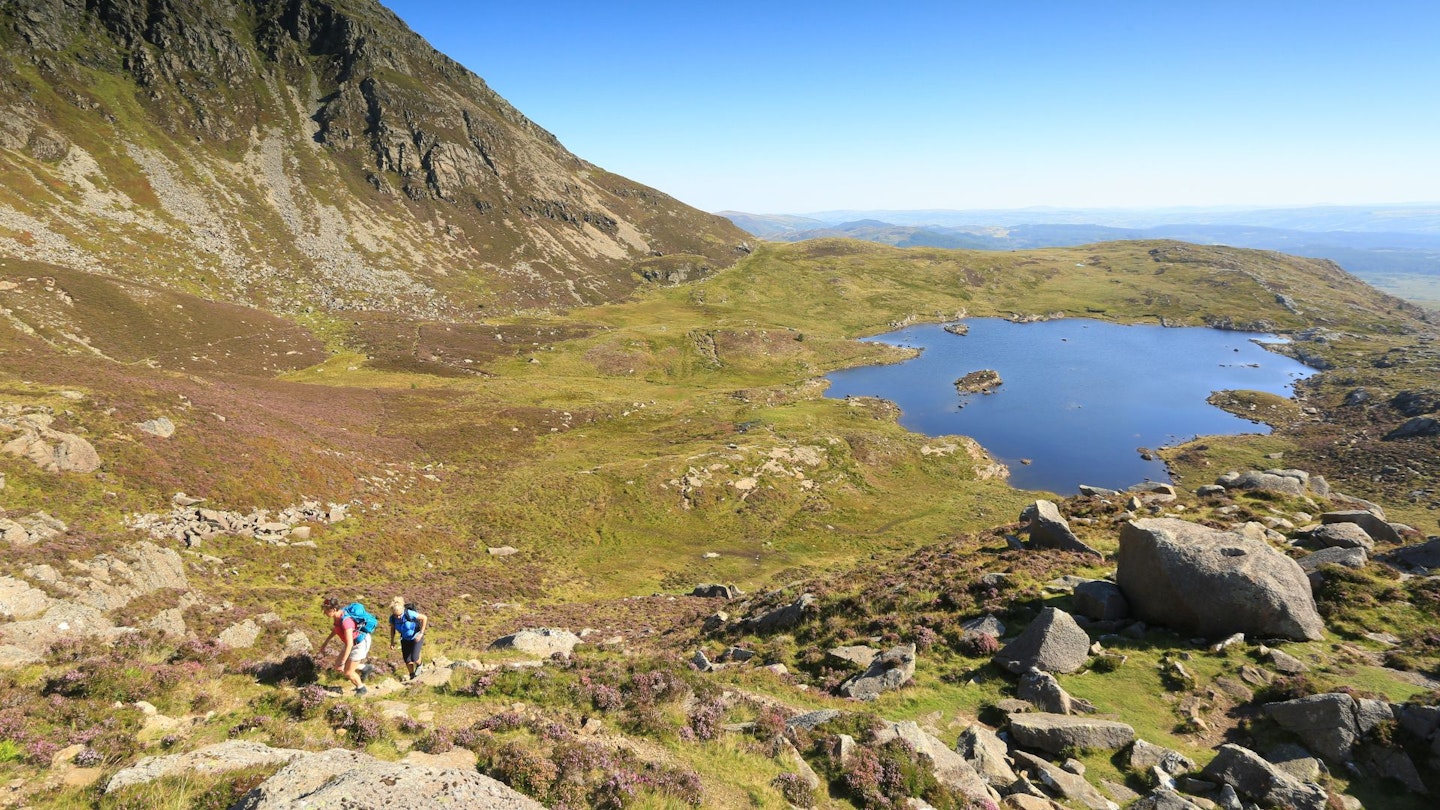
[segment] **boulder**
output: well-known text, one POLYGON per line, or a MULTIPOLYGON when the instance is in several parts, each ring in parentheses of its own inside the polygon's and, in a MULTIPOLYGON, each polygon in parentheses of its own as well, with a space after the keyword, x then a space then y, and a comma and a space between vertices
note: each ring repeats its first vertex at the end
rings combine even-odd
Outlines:
POLYGON ((547 658, 557 653, 568 657, 576 645, 583 643, 578 636, 564 629, 550 628, 533 628, 522 630, 493 641, 488 649, 497 650, 515 650, 538 657, 547 658))
POLYGON ((1108 799, 1082 777, 1069 772, 1047 760, 1024 751, 1015 751, 1013 755, 1017 767, 1035 774, 1037 779, 1041 784, 1068 800, 1080 803, 1091 810, 1118 810, 1118 805, 1108 799))
POLYGON ((892 739, 902 739, 915 749, 916 753, 927 755, 933 762, 936 779, 945 787, 958 791, 976 801, 985 801, 991 797, 987 783, 962 756, 931 735, 922 730, 916 722, 902 722, 888 723, 876 732, 874 740, 878 746, 892 739))
POLYGON ((1046 609, 1014 640, 994 655, 994 660, 1013 673, 1022 673, 1032 668, 1048 672, 1068 673, 1078 670, 1088 661, 1091 643, 1088 635, 1075 622, 1069 614, 1052 607, 1046 609))
POLYGON ((1004 793, 1019 778, 1009 763, 1008 748, 995 732, 979 724, 972 724, 961 733, 956 744, 956 752, 993 788, 1004 793))
POLYGON ((262 629, 253 619, 247 619, 243 622, 234 624, 219 633, 215 640, 227 647, 234 649, 247 649, 254 646, 262 629))
POLYGON ((1127 618, 1130 614, 1130 607, 1123 593, 1115 583, 1103 580, 1091 580, 1076 586, 1073 592, 1073 602, 1076 613, 1096 621, 1111 621, 1127 618))
POLYGON ((13 621, 31 619, 41 616, 50 605, 53 600, 43 591, 35 588, 25 581, 8 576, 0 577, 0 619, 13 621))
POLYGON ((1103 751, 1121 749, 1136 739, 1133 727, 1119 722, 1050 713, 1025 713, 1010 716, 1010 732, 1016 743, 1024 747, 1056 754, 1076 750, 1103 751))
POLYGON ((987 614, 983 616, 967 620, 961 623, 961 630, 966 634, 984 633, 997 638, 1004 636, 1006 629, 1005 624, 997 617, 992 614, 987 614))
POLYGON ((1386 442, 1411 438, 1428 437, 1440 435, 1440 420, 1432 416, 1418 416, 1409 419, 1383 437, 1386 442))
POLYGON ((1320 517, 1321 523, 1326 525, 1331 524, 1347 523, 1356 525, 1375 541, 1398 545, 1404 541, 1397 530, 1382 517, 1367 510, 1349 510, 1323 513, 1320 517))
POLYGON ((1335 522, 1322 525, 1305 532, 1306 545, 1320 549, 1337 548, 1349 549, 1358 548, 1370 551, 1374 546, 1374 540, 1362 527, 1352 522, 1335 522))
POLYGON ((310 756, 307 752, 295 749, 272 748, 259 742, 232 740, 207 746, 186 753, 144 757, 137 763, 116 773, 105 786, 104 793, 111 793, 126 787, 145 784, 165 777, 189 774, 215 774, 238 770, 292 762, 298 758, 310 756))
POLYGON ((543 805, 472 768, 440 768, 404 763, 384 762, 361 752, 333 749, 295 760, 234 804, 231 810, 278 810, 302 807, 325 808, 330 807, 351 810, 390 810, 395 807, 482 807, 491 810, 542 810, 543 805))
POLYGON ((1317 784, 1302 782, 1279 769, 1251 750, 1232 744, 1224 744, 1219 748, 1216 756, 1202 772, 1202 778, 1211 782, 1229 785, 1241 796, 1267 807, 1290 808, 1297 810, 1325 810, 1329 794, 1317 784))
POLYGON ((1227 489, 1251 490, 1273 492, 1298 497, 1302 497, 1312 493, 1326 498, 1331 490, 1323 477, 1300 470, 1271 469, 1263 471, 1229 472, 1217 479, 1215 483, 1227 489))
POLYGON ((1173 777, 1196 770, 1198 765, 1192 760, 1176 751, 1153 744, 1141 739, 1135 739, 1126 757, 1126 766, 1132 773, 1144 775, 1156 768, 1173 777))
POLYGON ((1382 722, 1393 720, 1394 716, 1389 704, 1381 701, 1355 698, 1347 693, 1326 693, 1287 701, 1264 704, 1264 711, 1279 725, 1295 734, 1309 750, 1334 764, 1346 763, 1353 758, 1355 746, 1363 736, 1382 722))
POLYGON ((1300 565, 1267 544, 1181 520, 1162 518, 1127 522, 1121 530, 1116 579, 1136 615, 1151 624, 1162 624, 1183 632, 1218 638, 1241 632, 1251 636, 1319 640, 1325 627, 1316 609, 1309 583, 1300 565))
POLYGON ((916 648, 914 644, 898 646, 875 658, 864 672, 841 685, 840 692, 847 697, 860 700, 873 700, 878 698, 881 693, 899 688, 909 682, 914 676, 916 659, 916 648))
POLYGON ((1382 556, 1384 560, 1404 569, 1424 571, 1432 571, 1440 568, 1440 537, 1425 542, 1402 547, 1389 552, 1382 556))
POLYGON ((1017 697, 1032 704, 1042 711, 1057 714, 1094 713, 1095 707, 1086 701, 1074 698, 1065 691, 1054 676, 1046 672, 1033 668, 1021 676, 1017 689, 1017 697))
POLYGON ((763 614, 746 620, 752 630, 758 633, 768 633, 792 628, 797 625, 806 617, 812 615, 818 610, 817 601, 812 594, 803 593, 794 602, 763 614))
POLYGON ((175 424, 167 417, 162 416, 154 419, 144 421, 136 424, 135 427, 145 433, 161 438, 169 438, 173 436, 176 430, 175 424))
POLYGON ((707 583, 698 585, 692 590, 691 595, 695 597, 706 598, 713 598, 734 599, 741 595, 741 591, 733 585, 707 583))
POLYGON ((48 472, 73 472, 87 474, 99 469, 101 461, 93 446, 85 439, 77 435, 52 430, 47 427, 37 428, 23 427, 21 434, 0 447, 5 452, 30 460, 48 472))
POLYGON ((798 729, 804 731, 812 731, 821 725, 839 717, 844 713, 838 710, 830 709, 819 709, 797 715, 788 719, 786 723, 787 730, 798 729))
POLYGON ((1055 504, 1047 500, 1037 500, 1021 512, 1020 521, 1026 524, 1032 546, 1070 551, 1087 554, 1103 558, 1101 553, 1079 540, 1073 532, 1055 504))
POLYGON ((1182 795, 1171 790, 1163 789, 1158 789, 1136 801, 1130 806, 1130 810, 1201 810, 1201 806, 1190 801, 1182 795))
POLYGON ((1307 574, 1315 572, 1325 565, 1339 565, 1345 567, 1358 569, 1363 568, 1368 564, 1368 557, 1365 548, 1352 548, 1330 547, 1312 553, 1298 559, 1298 563, 1307 574))
POLYGON ((869 668, 875 659, 881 652, 869 646, 857 645, 855 646, 845 646, 833 648, 827 651, 828 657, 846 666, 853 666, 865 669, 869 668))

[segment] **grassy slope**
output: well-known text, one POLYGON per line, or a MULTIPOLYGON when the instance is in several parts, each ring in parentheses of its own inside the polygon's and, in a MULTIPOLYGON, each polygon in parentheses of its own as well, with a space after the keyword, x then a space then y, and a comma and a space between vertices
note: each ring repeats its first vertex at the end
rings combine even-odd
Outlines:
MULTIPOLYGON (((898 351, 851 340, 900 321, 974 315, 1054 312, 1119 320, 1268 322, 1284 330, 1325 322, 1354 329, 1365 351, 1402 342, 1406 313, 1323 264, 1257 252, 1139 242, 1004 254, 895 249, 853 242, 827 241, 761 249, 743 264, 698 283, 653 290, 633 301, 554 318, 461 325, 322 321, 312 325, 335 355, 271 381, 218 375, 200 366, 120 366, 55 356, 55 349, 14 333, 4 340, 6 400, 67 406, 110 464, 103 476, 54 478, 0 457, 10 481, 7 509, 44 508, 82 528, 84 543, 118 543, 121 512, 159 508, 170 492, 183 488, 224 508, 277 507, 308 497, 361 501, 355 520, 318 531, 319 549, 254 552, 248 541, 221 538, 204 550, 227 560, 228 575, 192 574, 207 594, 236 603, 228 617, 275 609, 289 622, 313 625, 314 594, 336 587, 378 601, 401 587, 438 616, 475 618, 441 623, 432 643, 440 651, 464 655, 505 630, 541 619, 633 635, 644 625, 692 621, 697 607, 668 608, 654 601, 647 616, 608 600, 724 580, 752 589, 842 570, 877 553, 881 558, 1008 521, 1031 496, 977 477, 967 455, 925 455, 921 446, 945 444, 904 432, 883 402, 823 400, 813 378, 837 367, 901 359, 898 351), (129 422, 162 414, 180 417, 181 433, 171 442, 126 438, 129 422), (90 391, 79 405, 55 397, 61 386, 90 391), (492 559, 483 548, 507 544, 522 549, 515 557, 492 559), (1280 306, 1280 291, 1297 301, 1303 317, 1280 306)), ((890 716, 973 715, 994 692, 945 684, 940 676, 970 665, 944 655, 925 664, 923 687, 880 706, 890 716)), ((127 359, 154 356, 95 307, 70 314, 108 355, 127 359)), ((262 369, 288 355, 286 332, 266 325, 264 341, 241 341, 250 367, 262 369)), ((1236 463, 1298 446, 1280 436, 1226 441, 1236 463)), ((1149 690, 1143 653, 1124 679, 1107 683, 1149 690)), ((1146 710, 1129 719, 1182 747, 1146 710)), ((1110 698, 1079 680, 1074 690, 1101 703, 1110 698)), ((43 266, 15 265, 12 278, 47 273, 43 266)), ((36 320, 41 306, 33 302, 17 316, 36 320)))

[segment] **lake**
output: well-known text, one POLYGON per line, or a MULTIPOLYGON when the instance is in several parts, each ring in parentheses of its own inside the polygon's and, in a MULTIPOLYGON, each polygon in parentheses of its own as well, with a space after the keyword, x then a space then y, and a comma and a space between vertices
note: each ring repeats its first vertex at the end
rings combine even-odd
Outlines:
POLYGON ((1177 444, 1205 434, 1269 433, 1269 427, 1233 416, 1205 402, 1212 391, 1232 389, 1258 390, 1289 397, 1294 382, 1315 372, 1293 359, 1264 350, 1256 341, 1276 341, 1273 336, 1200 328, 1168 328, 1155 325, 1120 325, 1080 318, 1021 324, 995 318, 965 319, 969 335, 947 334, 941 325, 917 325, 866 340, 922 349, 920 356, 904 363, 844 370, 830 374, 827 397, 876 396, 898 403, 903 427, 931 436, 958 434, 973 437, 1010 469, 1014 487, 1074 494, 1081 483, 1119 489, 1147 480, 1169 481, 1163 462, 1143 460, 1137 450, 1177 444), (1004 382, 990 394, 959 395, 953 381, 970 371, 995 369, 1004 382))

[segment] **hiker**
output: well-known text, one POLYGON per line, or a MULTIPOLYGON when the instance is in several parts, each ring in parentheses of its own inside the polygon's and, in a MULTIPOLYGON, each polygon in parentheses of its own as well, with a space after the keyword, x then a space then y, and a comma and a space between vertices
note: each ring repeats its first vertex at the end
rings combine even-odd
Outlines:
POLYGON ((370 666, 363 663, 368 655, 376 620, 358 601, 342 607, 339 600, 327 596, 322 602, 322 609, 333 621, 332 630, 320 647, 317 656, 322 656, 332 638, 340 638, 342 649, 333 666, 355 686, 354 694, 362 696, 368 692, 363 682, 363 675, 369 672, 370 666))
POLYGON ((415 605, 406 603, 403 598, 397 596, 392 600, 390 622, 390 646, 394 647, 396 632, 400 634, 402 656, 409 673, 409 679, 413 680, 420 668, 422 642, 429 617, 415 609, 415 605))

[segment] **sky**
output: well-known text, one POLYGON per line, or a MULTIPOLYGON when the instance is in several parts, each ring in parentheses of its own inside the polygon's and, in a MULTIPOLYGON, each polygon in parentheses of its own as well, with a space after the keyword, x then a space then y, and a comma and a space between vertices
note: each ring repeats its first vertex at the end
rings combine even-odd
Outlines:
POLYGON ((580 157, 706 210, 795 213, 848 209, 1241 206, 1400 203, 1440 199, 1440 2, 1329 0, 1009 2, 751 2, 381 0, 434 46, 483 77, 490 86, 580 157))

